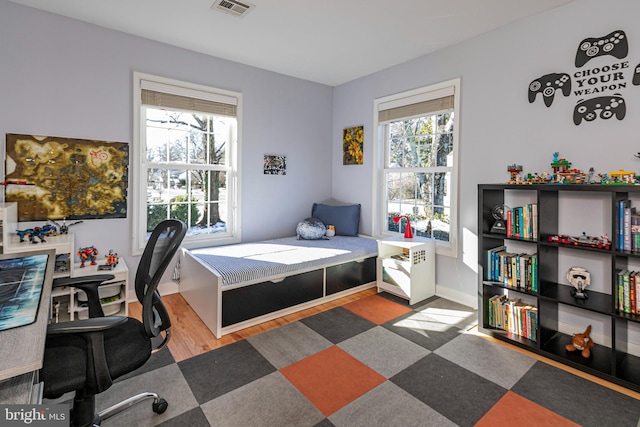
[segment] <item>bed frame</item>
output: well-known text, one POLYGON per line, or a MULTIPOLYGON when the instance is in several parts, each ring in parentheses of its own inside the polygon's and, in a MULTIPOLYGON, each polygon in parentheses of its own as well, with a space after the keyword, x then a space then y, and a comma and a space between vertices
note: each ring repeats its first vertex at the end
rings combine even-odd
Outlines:
POLYGON ((180 292, 201 319, 217 338, 229 333, 352 294, 376 286, 376 256, 360 258, 346 262, 332 262, 329 258, 326 265, 300 269, 285 275, 262 277, 260 279, 224 287, 221 275, 213 268, 202 261, 188 250, 182 248, 180 266, 180 292))

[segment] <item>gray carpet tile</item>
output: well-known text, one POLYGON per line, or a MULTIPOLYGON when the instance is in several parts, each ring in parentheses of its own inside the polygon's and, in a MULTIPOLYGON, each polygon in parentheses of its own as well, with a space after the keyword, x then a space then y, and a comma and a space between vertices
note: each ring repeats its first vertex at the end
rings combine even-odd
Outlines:
POLYGON ((382 326, 399 335, 429 350, 433 351, 459 335, 462 331, 455 326, 435 320, 423 312, 413 311, 383 324, 382 326))
POLYGON ((266 359, 247 341, 243 340, 208 352, 177 363, 192 390, 195 397, 200 404, 209 401, 266 375, 277 369, 266 359))
POLYGON ((511 388, 536 362, 534 358, 514 351, 480 336, 468 333, 460 335, 437 349, 435 353, 451 362, 463 367, 507 389, 511 388))
POLYGON ((278 372, 274 372, 200 406, 212 426, 221 427, 255 426, 274 427, 312 427, 326 417, 278 372))
POLYGON ((158 426, 163 427, 209 427, 210 425, 208 421, 201 408, 199 406, 195 408, 179 415, 158 425, 158 426))
POLYGON ((510 389, 514 392, 585 427, 614 426, 624 426, 635 427, 640 425, 640 401, 549 365, 539 361, 510 389))
POLYGON ((330 416, 329 420, 337 427, 359 427, 382 426, 388 427, 399 426, 437 426, 444 427, 457 425, 393 383, 387 381, 340 410, 330 416))
POLYGON ((333 345, 331 342, 301 322, 294 322, 278 328, 247 338, 247 341, 254 347, 274 366, 278 369, 280 369, 311 355, 323 350, 333 345))
POLYGON ((505 394, 506 389, 435 354, 431 353, 389 380, 460 426, 472 426, 505 394))
POLYGON ((423 357, 429 354, 429 350, 417 345, 410 341, 384 328, 377 326, 342 342, 338 346, 368 366, 387 378, 389 378, 411 365, 423 357))
POLYGON ((377 325, 340 306, 332 309, 301 320, 300 321, 333 343, 337 344, 360 333, 372 328, 377 325))
POLYGON ((414 310, 425 315, 428 318, 435 322, 451 325, 463 330, 467 330, 478 324, 478 312, 471 308, 463 305, 456 302, 436 297, 432 297, 418 305, 414 310))
POLYGON ((154 370, 161 367, 166 366, 175 362, 175 361, 168 348, 166 347, 157 353, 151 355, 149 359, 143 366, 132 372, 122 376, 117 379, 116 382, 124 380, 140 374, 154 370))
POLYGON ((179 415, 198 406, 195 398, 177 365, 171 364, 142 374, 115 384, 104 392, 96 396, 96 407, 98 411, 102 410, 139 393, 146 392, 156 392, 170 404, 164 414, 155 414, 152 410, 152 400, 147 400, 103 422, 103 426, 134 426, 139 427, 156 425, 179 415))

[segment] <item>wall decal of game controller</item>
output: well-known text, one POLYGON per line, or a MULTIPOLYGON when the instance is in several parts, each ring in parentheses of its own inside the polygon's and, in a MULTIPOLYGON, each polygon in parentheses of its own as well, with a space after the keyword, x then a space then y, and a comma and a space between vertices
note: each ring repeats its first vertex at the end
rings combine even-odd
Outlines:
POLYGON ((600 119, 609 119, 615 115, 618 120, 622 120, 626 114, 626 107, 624 99, 618 93, 611 96, 605 96, 579 101, 575 108, 573 117, 575 125, 579 125, 583 120, 590 122, 594 120, 598 117, 598 111, 600 119))
POLYGON ((639 64, 634 68, 634 72, 632 82, 633 85, 640 85, 640 64, 639 64))
POLYGON ((550 107, 553 102, 556 90, 561 89, 563 94, 565 97, 569 95, 571 91, 571 80, 569 75, 565 73, 553 73, 551 74, 544 75, 539 78, 532 81, 529 86, 528 95, 530 104, 534 102, 538 93, 542 93, 543 99, 546 106, 550 107))
POLYGON ((621 59, 627 56, 628 52, 628 43, 625 31, 619 30, 600 38, 585 38, 580 44, 576 54, 575 63, 575 67, 581 67, 595 57, 606 55, 610 55, 616 58, 621 59))

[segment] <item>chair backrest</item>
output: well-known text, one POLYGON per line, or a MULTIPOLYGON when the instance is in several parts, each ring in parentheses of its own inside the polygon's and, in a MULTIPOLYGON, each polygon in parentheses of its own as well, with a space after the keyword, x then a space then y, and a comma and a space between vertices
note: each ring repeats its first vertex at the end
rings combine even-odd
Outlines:
POLYGON ((175 219, 169 219, 163 221, 156 226, 150 236, 139 263, 135 279, 135 290, 137 298, 142 305, 142 318, 146 333, 150 337, 156 337, 171 326, 170 318, 158 292, 157 287, 165 271, 179 247, 186 233, 187 227, 183 222, 175 219))

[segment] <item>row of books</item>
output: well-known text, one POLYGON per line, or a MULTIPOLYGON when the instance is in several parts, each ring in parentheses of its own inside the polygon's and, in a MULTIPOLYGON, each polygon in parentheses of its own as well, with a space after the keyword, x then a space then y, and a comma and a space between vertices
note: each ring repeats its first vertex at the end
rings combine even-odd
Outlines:
POLYGON ((534 342, 537 341, 538 313, 537 307, 525 303, 520 300, 510 300, 506 295, 495 295, 488 300, 488 309, 487 313, 489 325, 495 328, 501 329, 529 339, 534 342))
POLYGON ((620 270, 617 274, 617 309, 619 313, 634 314, 640 314, 640 272, 638 271, 620 270))
POLYGON ((537 224, 538 210, 537 204, 533 203, 518 207, 512 208, 506 212, 506 225, 507 237, 512 238, 534 240, 538 238, 538 228, 537 224))
POLYGON ((488 250, 487 255, 486 280, 490 281, 499 282, 508 288, 523 291, 538 292, 538 260, 536 254, 517 253, 509 252, 505 246, 499 246, 488 250))
POLYGON ((631 200, 625 199, 618 201, 616 225, 617 225, 616 248, 618 250, 640 252, 640 215, 636 211, 636 207, 631 207, 631 200))

